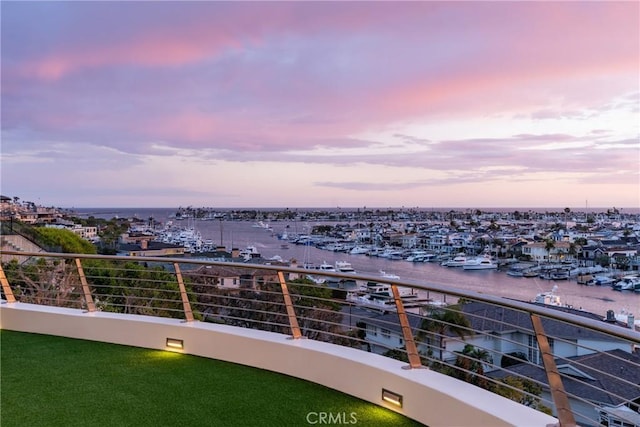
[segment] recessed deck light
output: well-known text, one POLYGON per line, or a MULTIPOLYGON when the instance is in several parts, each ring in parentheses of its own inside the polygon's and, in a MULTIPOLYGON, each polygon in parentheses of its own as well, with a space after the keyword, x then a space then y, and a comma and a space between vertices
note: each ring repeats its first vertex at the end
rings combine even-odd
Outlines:
POLYGON ((402 395, 390 391, 385 389, 382 389, 382 398, 383 400, 401 408, 402 408, 403 403, 402 402, 402 395))
POLYGON ((183 340, 172 338, 167 338, 166 341, 166 347, 172 348, 175 349, 180 349, 180 350, 184 348, 184 345, 183 340))

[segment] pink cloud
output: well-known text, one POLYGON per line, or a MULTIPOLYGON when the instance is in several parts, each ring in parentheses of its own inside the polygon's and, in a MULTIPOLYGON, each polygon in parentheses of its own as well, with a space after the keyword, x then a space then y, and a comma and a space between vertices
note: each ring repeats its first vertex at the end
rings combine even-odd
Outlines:
MULTIPOLYGON (((586 110, 607 104, 624 93, 638 92, 639 36, 638 3, 572 2, 387 2, 368 3, 238 2, 134 2, 111 6, 107 3, 9 3, 3 6, 3 129, 29 129, 42 138, 97 144, 143 152, 153 143, 162 142, 175 147, 226 149, 239 159, 251 152, 270 154, 313 147, 359 147, 376 142, 353 138, 364 131, 377 131, 399 122, 439 122, 496 115, 547 118, 583 118, 586 110), (44 6, 53 10, 31 22, 12 18, 12 10, 24 8, 26 14, 44 6)), ((430 145, 430 156, 397 155, 385 158, 372 154, 366 161, 454 168, 456 161, 472 162, 463 150, 481 145, 484 151, 483 167, 511 160, 521 165, 523 158, 511 151, 501 154, 500 145, 522 140, 488 141, 480 134, 472 141, 430 145)), ((536 165, 562 166, 541 152, 535 154, 536 165)), ((578 158, 575 168, 587 163, 578 158)), ((313 163, 313 155, 303 159, 313 163)))

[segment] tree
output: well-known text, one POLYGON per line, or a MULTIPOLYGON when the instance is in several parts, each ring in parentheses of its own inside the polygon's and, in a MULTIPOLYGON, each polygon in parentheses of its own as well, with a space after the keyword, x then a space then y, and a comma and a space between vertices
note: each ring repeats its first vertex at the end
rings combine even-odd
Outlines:
POLYGON ((597 264, 603 267, 609 267, 611 264, 611 259, 607 254, 603 254, 596 257, 595 262, 597 264))
POLYGON ((42 305, 50 305, 62 307, 83 307, 83 297, 80 291, 81 287, 80 280, 75 267, 68 262, 57 260, 39 258, 35 262, 20 264, 14 259, 3 266, 7 279, 12 286, 16 299, 23 303, 30 303, 42 305))
POLYGON ((452 334, 462 339, 469 334, 470 322, 461 311, 461 304, 457 304, 437 311, 433 313, 428 317, 423 320, 417 335, 419 339, 423 341, 426 339, 429 347, 432 348, 431 340, 436 340, 439 353, 439 360, 443 362, 444 347, 445 343, 444 339, 446 335, 452 334))
POLYGON ((574 243, 578 246, 586 246, 588 243, 587 239, 583 237, 579 237, 574 240, 574 243))
MULTIPOLYGON (((208 319, 215 319, 231 325, 264 330, 285 334, 291 334, 288 318, 284 306, 280 284, 271 281, 257 285, 256 289, 221 289, 217 287, 217 281, 200 274, 189 275, 194 290, 197 296, 198 309, 205 314, 208 319)), ((350 345, 358 341, 343 335, 341 305, 332 299, 332 289, 317 285, 309 279, 297 279, 288 282, 288 288, 301 331, 307 338, 350 345)))
POLYGON ((551 239, 547 239, 545 242, 545 249, 547 252, 547 259, 550 260, 551 256, 551 252, 555 247, 555 242, 551 239))
MULTIPOLYGON (((96 306, 101 310, 105 311, 132 314, 151 315, 163 317, 184 318, 184 312, 179 287, 175 275, 161 266, 150 267, 146 265, 131 261, 124 262, 105 260, 85 260, 83 264, 85 273, 90 281, 90 286, 94 289, 96 306)), ((196 301, 189 282, 185 281, 188 296, 192 304, 196 301)), ((200 315, 194 314, 195 318, 200 315)))
POLYGON ((122 234, 126 232, 129 228, 129 224, 126 220, 118 219, 112 219, 105 222, 100 228, 99 234, 101 239, 102 245, 102 250, 104 253, 105 248, 114 250, 119 239, 122 234))
POLYGON ((37 227, 39 228, 35 228, 39 243, 51 248, 55 248, 61 252, 66 253, 91 254, 96 254, 96 247, 88 241, 83 239, 71 231, 64 229, 37 227))
POLYGON ((551 415, 551 409, 542 404, 539 397, 542 392, 542 387, 538 384, 525 378, 514 376, 507 376, 502 380, 502 384, 498 384, 492 387, 493 392, 502 396, 508 398, 521 404, 551 415))
POLYGON ((501 368, 505 368, 524 362, 528 362, 527 356, 522 352, 512 352, 504 355, 501 359, 501 368))
POLYGON ((455 366, 461 369, 456 370, 454 376, 469 383, 473 384, 486 389, 488 388, 488 382, 484 375, 484 364, 490 363, 494 362, 489 352, 483 349, 475 347, 469 344, 466 344, 462 352, 458 352, 455 364, 455 366))
POLYGON ((615 267, 623 271, 626 271, 630 269, 631 261, 630 257, 624 256, 617 256, 613 258, 615 262, 615 267))
POLYGON ((492 251, 493 254, 493 248, 495 248, 495 256, 498 257, 500 256, 502 252, 502 248, 503 248, 505 244, 504 241, 498 238, 494 238, 491 243, 492 251))
MULTIPOLYGON (((393 359, 408 363, 410 363, 408 355, 405 347, 404 346, 401 348, 391 349, 386 351, 382 355, 393 359)), ((426 366, 428 363, 425 356, 421 354, 418 354, 422 364, 426 366)))

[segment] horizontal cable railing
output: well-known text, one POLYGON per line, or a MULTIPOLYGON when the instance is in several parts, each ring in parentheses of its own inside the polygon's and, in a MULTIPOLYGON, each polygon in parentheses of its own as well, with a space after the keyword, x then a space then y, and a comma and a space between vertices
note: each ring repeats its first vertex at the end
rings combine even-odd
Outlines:
POLYGON ((561 425, 597 425, 603 422, 615 424, 612 408, 623 407, 633 416, 640 418, 640 334, 636 330, 575 311, 556 308, 437 285, 408 282, 397 279, 293 268, 285 265, 215 262, 184 258, 134 257, 3 251, 3 260, 18 255, 23 262, 3 261, 0 276, 3 300, 79 309, 176 318, 251 328, 322 341, 380 354, 407 362, 410 368, 427 368, 449 375, 558 417, 561 425))

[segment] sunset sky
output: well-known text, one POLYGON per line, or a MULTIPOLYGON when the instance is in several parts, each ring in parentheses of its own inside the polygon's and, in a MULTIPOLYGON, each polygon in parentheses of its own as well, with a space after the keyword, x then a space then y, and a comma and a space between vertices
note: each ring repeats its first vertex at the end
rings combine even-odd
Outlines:
POLYGON ((640 2, 2 2, 1 99, 2 103, 1 194, 42 204, 69 207, 169 207, 190 205, 220 207, 586 207, 640 207, 640 2))

